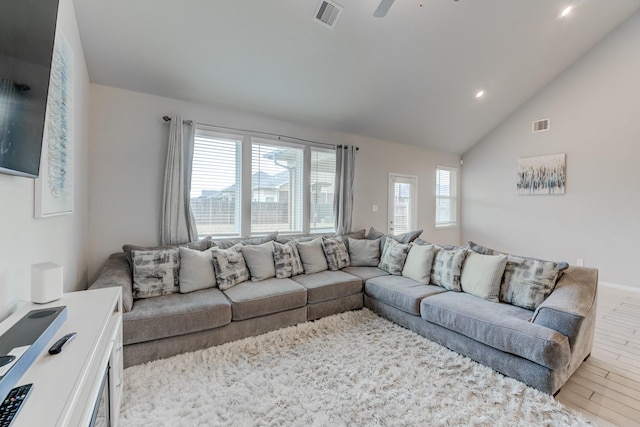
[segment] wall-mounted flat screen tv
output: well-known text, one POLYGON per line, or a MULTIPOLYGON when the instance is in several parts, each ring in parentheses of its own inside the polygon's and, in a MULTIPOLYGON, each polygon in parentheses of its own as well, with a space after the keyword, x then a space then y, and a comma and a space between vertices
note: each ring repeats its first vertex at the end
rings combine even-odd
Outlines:
POLYGON ((0 172, 29 177, 38 177, 39 171, 50 73, 57 18, 58 0, 0 0, 0 172))

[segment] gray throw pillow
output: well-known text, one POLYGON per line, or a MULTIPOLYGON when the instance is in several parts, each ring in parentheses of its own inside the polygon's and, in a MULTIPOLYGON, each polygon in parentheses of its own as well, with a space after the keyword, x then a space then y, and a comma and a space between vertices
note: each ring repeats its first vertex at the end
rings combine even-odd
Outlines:
MULTIPOLYGON (((476 243, 472 241, 467 241, 467 247, 473 251, 481 254, 488 255, 492 255, 503 254, 511 257, 529 259, 536 261, 545 262, 552 262, 539 259, 528 257, 510 254, 498 251, 484 246, 476 243)), ((556 262, 558 269, 558 271, 562 271, 566 270, 570 265, 566 262, 556 262)))
POLYGON ((328 266, 327 261, 322 246, 322 238, 320 237, 308 242, 297 242, 297 247, 303 266, 305 274, 311 274, 327 270, 328 266))
POLYGON ((338 236, 329 238, 325 237, 322 238, 322 246, 329 269, 333 271, 336 271, 351 265, 348 251, 342 237, 338 236))
POLYGON ((221 249, 228 249, 238 244, 247 245, 257 245, 272 241, 276 239, 278 234, 279 233, 275 232, 265 236, 260 236, 248 238, 236 238, 226 239, 212 240, 210 245, 219 247, 221 249))
POLYGON ((212 248, 212 256, 213 264, 216 277, 216 283, 221 290, 226 290, 238 284, 249 280, 250 275, 241 251, 241 244, 239 244, 227 249, 222 249, 212 248))
POLYGON ((535 310, 551 293, 555 287, 559 273, 559 269, 557 264, 553 262, 509 256, 507 260, 505 269, 500 289, 500 300, 507 303, 530 310, 535 310))
POLYGON ((242 246, 241 249, 242 253, 250 273, 252 281, 261 281, 275 276, 274 255, 274 246, 273 242, 267 242, 259 245, 242 246))
POLYGON ((305 273, 298 251, 296 242, 290 241, 284 244, 283 244, 274 241, 274 251, 273 255, 275 266, 275 270, 276 278, 286 278, 305 273))
POLYGON ((448 250, 437 246, 431 273, 431 284, 440 286, 452 291, 461 292, 462 290, 460 281, 461 277, 462 268, 467 252, 467 248, 463 248, 448 250))
POLYGON ((179 291, 179 252, 177 248, 168 248, 170 249, 150 250, 131 250, 133 265, 133 282, 132 291, 134 299, 148 298, 158 296, 174 293, 179 291))
POLYGON ((180 260, 179 281, 179 289, 180 293, 187 293, 216 286, 216 279, 213 266, 212 255, 212 248, 202 251, 179 247, 180 260))
POLYGON ((431 272, 435 251, 435 245, 418 245, 411 242, 409 251, 402 271, 402 275, 425 285, 428 285, 430 281, 431 272))
POLYGON ((380 243, 378 239, 374 240, 365 239, 361 240, 348 238, 348 248, 351 266, 364 266, 377 267, 380 262, 380 243))
POLYGON ((499 302, 499 297, 502 279, 507 261, 507 256, 502 254, 496 255, 485 255, 469 251, 465 259, 461 275, 461 283, 462 291, 479 297, 492 302, 499 302))
POLYGON ((385 246, 387 238, 391 237, 398 242, 406 244, 413 242, 416 239, 422 234, 423 230, 417 230, 395 235, 385 234, 378 231, 371 227, 366 237, 367 239, 372 240, 380 239, 381 249, 383 250, 385 246))
POLYGON ((378 267, 383 270, 393 275, 401 275, 406 258, 410 248, 409 244, 400 243, 393 239, 387 239, 378 267))

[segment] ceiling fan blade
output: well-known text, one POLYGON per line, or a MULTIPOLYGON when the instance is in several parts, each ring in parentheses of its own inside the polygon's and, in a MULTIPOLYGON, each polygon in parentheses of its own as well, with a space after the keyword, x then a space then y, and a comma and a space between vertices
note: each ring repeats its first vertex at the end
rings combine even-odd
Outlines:
POLYGON ((387 13, 393 4, 395 0, 381 0, 381 1, 373 16, 376 17, 385 17, 387 13))

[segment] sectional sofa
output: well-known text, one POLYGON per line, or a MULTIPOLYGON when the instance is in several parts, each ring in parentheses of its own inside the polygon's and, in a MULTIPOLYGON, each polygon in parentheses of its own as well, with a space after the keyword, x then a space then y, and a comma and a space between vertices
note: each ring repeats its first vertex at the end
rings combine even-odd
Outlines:
POLYGON ((350 310, 367 308, 438 343, 544 392, 554 395, 588 356, 592 348, 596 314, 597 270, 511 256, 471 243, 466 247, 432 245, 416 237, 420 232, 388 237, 371 229, 366 238, 363 231, 346 238, 310 238, 287 242, 273 236, 264 239, 226 242, 200 241, 180 250, 182 260, 173 292, 157 296, 142 298, 136 280, 137 256, 159 248, 124 247, 125 251, 110 256, 99 277, 90 289, 112 286, 122 287, 124 313, 123 318, 124 364, 129 366, 243 338, 350 310), (208 260, 214 273, 218 273, 217 282, 203 289, 180 287, 189 283, 187 249, 208 260), (231 276, 231 282, 226 282, 219 261, 211 262, 211 253, 233 252, 242 253, 251 278, 231 276), (300 266, 274 257, 273 267, 254 255, 268 247, 299 247, 300 266), (323 248, 336 240, 345 243, 337 255, 325 251, 327 262, 310 258, 311 248, 324 243, 323 248), (271 271, 281 267, 295 275, 280 278, 271 271), (540 288, 545 279, 552 282, 551 289, 540 288), (492 284, 478 289, 478 281, 492 284), (526 289, 508 284, 527 284, 526 289), (524 273, 529 279, 515 277, 524 273), (377 244, 378 258, 373 256, 377 244))

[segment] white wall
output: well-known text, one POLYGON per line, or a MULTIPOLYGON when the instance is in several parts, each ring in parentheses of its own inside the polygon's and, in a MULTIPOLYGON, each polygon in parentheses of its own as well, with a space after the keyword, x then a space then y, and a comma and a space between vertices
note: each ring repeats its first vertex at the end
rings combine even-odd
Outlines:
POLYGON ((30 298, 30 265, 41 262, 50 261, 63 265, 64 275, 64 291, 71 291, 85 289, 87 281, 86 243, 88 220, 87 192, 88 112, 89 82, 72 0, 60 0, 58 19, 58 28, 62 30, 74 52, 74 114, 73 118, 74 200, 74 213, 45 219, 34 219, 34 180, 30 179, 0 174, 0 319, 5 317, 30 298))
POLYGON ((354 229, 373 226, 382 231, 387 231, 387 183, 389 171, 419 176, 419 227, 426 229, 423 237, 439 241, 457 243, 459 238, 458 230, 436 233, 433 229, 433 186, 436 164, 458 165, 459 157, 439 154, 432 151, 397 144, 314 129, 299 125, 218 107, 194 104, 182 101, 92 84, 91 89, 90 127, 91 141, 89 160, 90 176, 89 279, 94 281, 109 254, 120 251, 123 244, 156 245, 159 239, 161 196, 169 125, 161 120, 163 115, 179 114, 186 118, 202 123, 261 131, 330 143, 352 143, 360 146, 356 167, 356 190, 354 220, 354 229), (381 210, 376 214, 371 213, 371 204, 378 204, 381 210))
POLYGON ((631 18, 572 66, 464 155, 464 170, 462 184, 463 240, 470 239, 508 252, 576 263, 577 258, 584 258, 584 265, 599 268, 601 281, 640 287, 634 260, 640 234, 640 166, 640 12, 631 18), (567 153, 567 186, 565 196, 516 196, 516 162, 519 157, 541 155, 553 153, 567 153), (531 132, 532 120, 551 118, 551 131, 535 134, 531 132))

